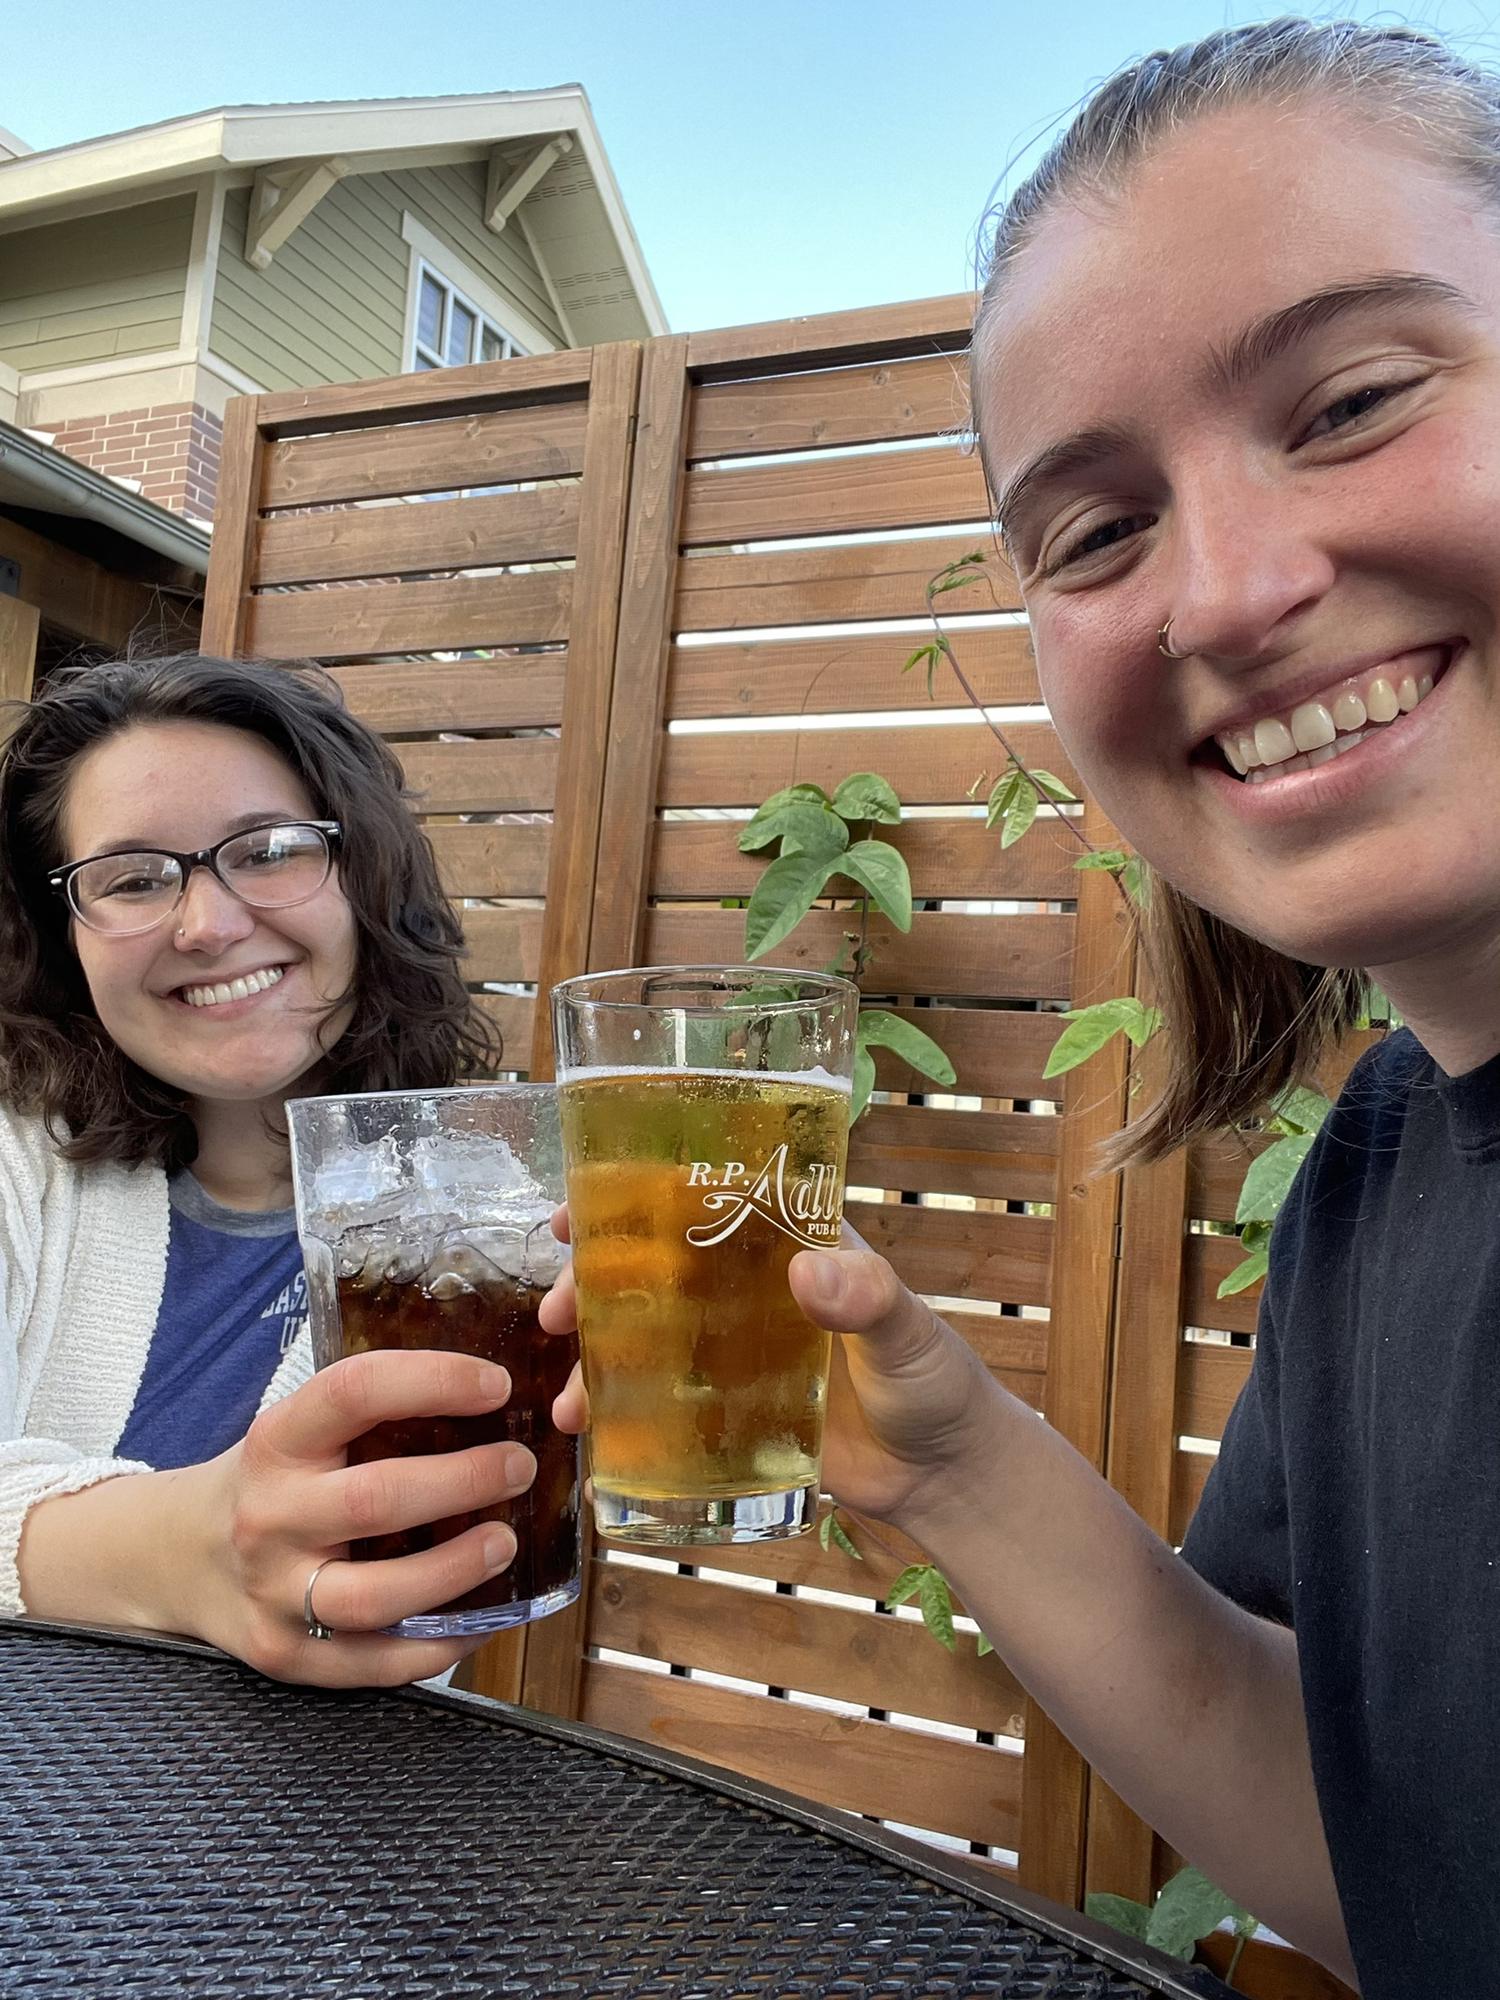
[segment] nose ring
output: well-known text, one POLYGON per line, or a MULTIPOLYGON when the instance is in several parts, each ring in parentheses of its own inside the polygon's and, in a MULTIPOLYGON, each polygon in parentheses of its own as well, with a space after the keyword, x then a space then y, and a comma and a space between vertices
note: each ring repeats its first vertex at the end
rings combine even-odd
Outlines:
POLYGON ((1160 628, 1157 637, 1157 649, 1162 656, 1170 660, 1180 660, 1186 656, 1173 649, 1170 636, 1173 621, 1170 617, 1160 628))

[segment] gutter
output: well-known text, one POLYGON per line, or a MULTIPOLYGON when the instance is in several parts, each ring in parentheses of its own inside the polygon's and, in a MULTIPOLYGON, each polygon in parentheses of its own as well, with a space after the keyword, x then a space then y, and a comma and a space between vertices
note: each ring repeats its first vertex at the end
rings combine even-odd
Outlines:
POLYGON ((0 421, 0 477, 35 494, 37 510, 88 519, 203 576, 207 572, 211 542, 208 531, 131 492, 114 481, 53 448, 45 446, 18 428, 0 421))

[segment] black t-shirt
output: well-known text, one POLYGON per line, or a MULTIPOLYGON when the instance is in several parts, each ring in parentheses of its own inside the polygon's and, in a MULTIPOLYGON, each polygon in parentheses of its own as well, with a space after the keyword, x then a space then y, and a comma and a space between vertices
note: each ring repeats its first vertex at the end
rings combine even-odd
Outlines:
POLYGON ((1318 1139, 1275 1230, 1253 1370, 1234 1412, 1183 1552, 1204 1578, 1249 1609, 1295 1626, 1317 1792, 1365 2000, 1493 2000, 1500 1992, 1500 1353, 1500 1057, 1462 1078, 1449 1080, 1405 1031, 1362 1059, 1318 1139))

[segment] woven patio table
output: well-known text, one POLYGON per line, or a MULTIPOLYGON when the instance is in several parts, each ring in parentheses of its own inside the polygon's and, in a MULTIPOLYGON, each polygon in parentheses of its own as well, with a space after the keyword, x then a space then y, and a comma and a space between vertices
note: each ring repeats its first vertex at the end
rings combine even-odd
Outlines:
POLYGON ((75 2000, 92 1995, 283 2000, 458 2000, 458 1996, 1024 1996, 1079 2000, 1225 1995, 1217 1980, 1001 1883, 977 1866, 676 1755, 472 1696, 425 1690, 333 1692, 276 1684, 206 1647, 82 1628, 0 1621, 0 1995, 75 2000))

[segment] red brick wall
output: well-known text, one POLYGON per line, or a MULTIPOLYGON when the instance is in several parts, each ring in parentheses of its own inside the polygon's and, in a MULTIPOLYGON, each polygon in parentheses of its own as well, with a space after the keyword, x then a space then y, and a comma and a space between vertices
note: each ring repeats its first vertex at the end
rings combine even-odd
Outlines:
POLYGON ((55 446, 89 466, 117 478, 138 482, 143 496, 174 511, 211 520, 219 471, 222 422, 198 404, 181 403, 69 420, 53 428, 55 446))

